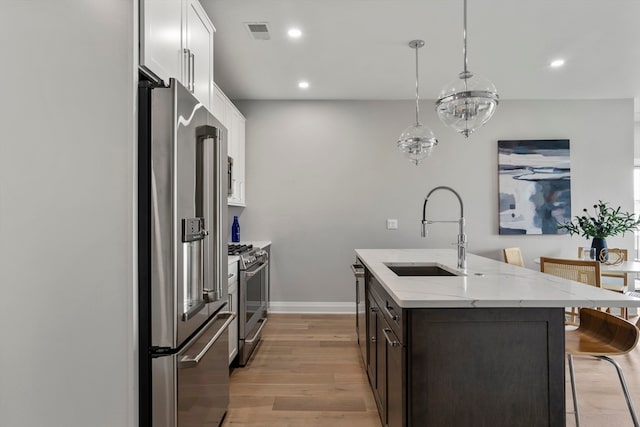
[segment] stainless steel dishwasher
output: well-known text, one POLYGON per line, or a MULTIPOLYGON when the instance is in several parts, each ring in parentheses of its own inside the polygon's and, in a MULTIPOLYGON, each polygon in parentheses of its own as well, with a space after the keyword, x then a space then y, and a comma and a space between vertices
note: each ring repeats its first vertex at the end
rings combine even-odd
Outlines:
POLYGON ((366 320, 366 305, 364 267, 357 262, 351 265, 351 268, 355 277, 356 293, 356 329, 358 342, 360 349, 361 355, 366 366, 367 361, 366 356, 367 353, 366 348, 367 343, 366 320))

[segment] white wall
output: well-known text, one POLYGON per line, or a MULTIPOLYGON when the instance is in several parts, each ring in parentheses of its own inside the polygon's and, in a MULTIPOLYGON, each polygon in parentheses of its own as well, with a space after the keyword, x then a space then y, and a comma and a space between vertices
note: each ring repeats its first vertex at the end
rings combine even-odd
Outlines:
MULTIPOLYGON (((247 119, 246 208, 241 212, 242 240, 272 240, 272 300, 290 302, 345 302, 354 300, 353 280, 349 266, 355 259, 354 248, 453 247, 457 232, 456 225, 433 225, 429 239, 422 239, 419 234, 422 204, 427 192, 436 185, 449 185, 460 193, 464 201, 470 252, 500 260, 502 247, 521 246, 528 267, 536 268, 533 259, 542 255, 573 255, 579 246, 590 244, 584 238, 564 236, 498 236, 497 139, 546 139, 567 138, 571 140, 572 197, 573 214, 601 199, 629 211, 633 210, 633 100, 603 101, 503 101, 493 119, 467 140, 440 125, 429 100, 422 103, 422 121, 433 129, 440 142, 432 157, 416 167, 405 160, 396 148, 396 141, 401 131, 414 120, 414 104, 410 102, 280 101, 247 101, 236 103, 247 119), (386 218, 399 219, 399 230, 391 231, 385 229, 386 218)), ((436 193, 429 208, 431 218, 457 218, 457 202, 449 193, 436 193)), ((633 239, 629 234, 624 238, 609 238, 609 246, 633 248, 633 239)))
POLYGON ((5 0, 0 3, 0 49, 2 53, 0 111, 0 425, 10 427, 118 427, 134 425, 137 393, 135 388, 133 224, 134 212, 134 49, 136 29, 135 0, 35 0, 29 1, 5 0))

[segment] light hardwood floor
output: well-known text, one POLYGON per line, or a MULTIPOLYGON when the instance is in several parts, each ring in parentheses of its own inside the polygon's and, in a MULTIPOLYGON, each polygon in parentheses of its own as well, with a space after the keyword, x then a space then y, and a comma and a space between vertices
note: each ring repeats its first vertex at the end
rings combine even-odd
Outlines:
MULTIPOLYGON (((360 357, 355 335, 355 317, 350 315, 279 315, 271 314, 264 330, 263 340, 247 367, 234 369, 231 375, 231 396, 229 408, 223 426, 299 427, 381 427, 376 407, 360 357)), ((589 358, 576 358, 574 363, 581 414, 581 427, 601 427, 606 426, 625 427, 633 425, 624 400, 614 368, 609 363, 589 358)), ((623 367, 636 408, 640 409, 640 349, 636 348, 632 354, 615 358, 623 367)), ((567 374, 567 409, 572 410, 571 394, 567 374)), ((573 415, 567 414, 567 427, 574 426, 573 415)))

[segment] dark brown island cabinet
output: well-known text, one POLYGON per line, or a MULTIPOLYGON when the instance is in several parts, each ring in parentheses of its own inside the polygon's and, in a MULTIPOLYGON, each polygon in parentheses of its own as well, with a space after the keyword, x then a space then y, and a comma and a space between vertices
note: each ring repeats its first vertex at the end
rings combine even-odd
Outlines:
POLYGON ((564 327, 563 308, 400 308, 369 270, 365 268, 366 324, 367 337, 365 361, 368 376, 379 411, 382 425, 390 427, 460 427, 464 426, 515 427, 565 426, 564 327))

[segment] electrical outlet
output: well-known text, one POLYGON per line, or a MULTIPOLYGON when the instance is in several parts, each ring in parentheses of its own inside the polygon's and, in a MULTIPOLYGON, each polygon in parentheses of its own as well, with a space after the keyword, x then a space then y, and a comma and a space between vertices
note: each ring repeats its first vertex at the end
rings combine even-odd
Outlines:
POLYGON ((387 219, 387 229, 389 230, 393 230, 398 229, 398 220, 396 219, 387 219))

